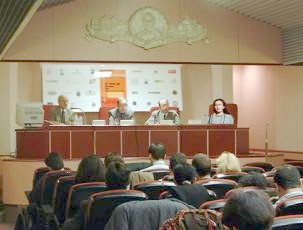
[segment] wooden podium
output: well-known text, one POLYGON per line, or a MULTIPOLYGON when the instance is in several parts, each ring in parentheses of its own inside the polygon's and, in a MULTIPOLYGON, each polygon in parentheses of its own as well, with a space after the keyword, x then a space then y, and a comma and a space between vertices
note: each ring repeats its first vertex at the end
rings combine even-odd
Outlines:
POLYGON ((105 157, 108 152, 114 151, 119 153, 124 157, 147 157, 147 150, 149 145, 154 142, 158 142, 163 143, 166 147, 168 156, 178 152, 183 152, 188 156, 192 156, 196 153, 203 153, 207 154, 211 157, 215 157, 224 151, 229 151, 239 155, 248 153, 249 141, 249 128, 237 128, 232 125, 181 125, 177 126, 163 125, 139 126, 49 126, 44 128, 16 129, 17 147, 17 159, 42 159, 48 152, 55 151, 61 153, 65 159, 76 159, 92 153, 96 154, 101 157, 105 157))

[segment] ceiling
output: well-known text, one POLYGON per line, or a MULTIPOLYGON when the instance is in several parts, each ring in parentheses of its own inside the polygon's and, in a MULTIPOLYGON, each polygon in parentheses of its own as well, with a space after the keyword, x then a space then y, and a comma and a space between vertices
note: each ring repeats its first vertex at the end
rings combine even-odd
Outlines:
MULTIPOLYGON (((281 33, 283 45, 283 64, 298 64, 303 63, 303 0, 199 0, 202 1, 206 1, 217 6, 237 13, 271 25, 281 29, 281 33)), ((28 0, 24 1, 16 0, 0 0, 0 60, 2 59, 6 51, 23 29, 37 11, 62 4, 66 4, 76 0, 28 0)))
POLYGON ((227 9, 252 18, 262 22, 264 22, 282 29, 290 29, 299 26, 303 25, 303 0, 207 0, 214 4, 227 9))

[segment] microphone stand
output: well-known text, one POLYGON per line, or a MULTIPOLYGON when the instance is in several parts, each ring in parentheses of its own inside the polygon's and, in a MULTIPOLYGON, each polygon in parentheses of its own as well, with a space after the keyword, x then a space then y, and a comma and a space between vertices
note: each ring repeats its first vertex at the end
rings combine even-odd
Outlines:
POLYGON ((268 142, 269 144, 268 135, 268 131, 269 125, 267 122, 265 129, 265 155, 266 163, 268 159, 267 160, 268 156, 268 142))

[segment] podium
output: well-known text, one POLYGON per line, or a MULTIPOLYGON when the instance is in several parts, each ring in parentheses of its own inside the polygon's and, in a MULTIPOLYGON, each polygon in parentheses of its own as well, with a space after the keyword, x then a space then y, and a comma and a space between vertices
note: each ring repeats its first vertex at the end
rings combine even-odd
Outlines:
POLYGON ((132 126, 49 126, 44 128, 16 129, 17 155, 17 159, 42 159, 51 151, 60 152, 65 159, 78 159, 92 153, 96 154, 101 157, 106 156, 108 152, 118 152, 124 157, 148 157, 147 151, 150 144, 156 142, 163 143, 166 147, 168 157, 177 152, 182 152, 190 157, 197 153, 204 153, 214 158, 224 151, 229 151, 239 155, 248 153, 249 143, 249 128, 237 128, 233 125, 180 125, 176 126, 166 125, 153 125, 149 126, 137 125, 132 126))

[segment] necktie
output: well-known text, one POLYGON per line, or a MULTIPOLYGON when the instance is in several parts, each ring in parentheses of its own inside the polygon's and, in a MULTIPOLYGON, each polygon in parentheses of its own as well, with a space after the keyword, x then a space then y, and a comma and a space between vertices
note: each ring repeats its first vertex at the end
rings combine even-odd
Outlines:
POLYGON ((65 114, 64 110, 62 110, 61 117, 61 123, 65 123, 65 114))

